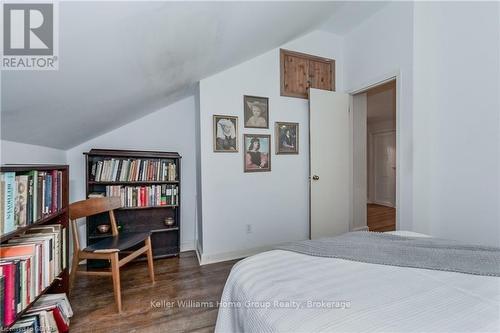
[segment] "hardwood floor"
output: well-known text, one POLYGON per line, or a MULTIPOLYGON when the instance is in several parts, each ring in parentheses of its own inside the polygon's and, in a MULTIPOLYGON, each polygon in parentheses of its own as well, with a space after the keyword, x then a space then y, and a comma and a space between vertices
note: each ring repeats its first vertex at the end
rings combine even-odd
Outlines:
POLYGON ((396 212, 395 208, 393 208, 375 204, 368 204, 367 211, 367 222, 369 230, 372 231, 382 232, 395 230, 395 218, 396 212))
POLYGON ((122 303, 123 309, 122 314, 117 314, 114 300, 112 280, 108 277, 78 276, 75 283, 70 299, 74 312, 70 327, 71 333, 104 332, 213 332, 218 310, 214 305, 200 308, 179 306, 179 301, 199 301, 216 303, 220 299, 225 282, 233 265, 237 260, 202 266, 198 265, 197 257, 194 252, 184 252, 177 258, 154 260, 156 281, 155 286, 150 283, 146 262, 132 263, 122 268, 121 273, 122 303))

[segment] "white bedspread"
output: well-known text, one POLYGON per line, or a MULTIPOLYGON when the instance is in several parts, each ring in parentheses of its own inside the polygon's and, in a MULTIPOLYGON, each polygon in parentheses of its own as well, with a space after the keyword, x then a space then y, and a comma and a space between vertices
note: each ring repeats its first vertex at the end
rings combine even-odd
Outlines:
POLYGON ((309 256, 287 251, 275 250, 256 255, 243 260, 234 266, 224 288, 215 332, 429 332, 500 332, 500 278, 457 273, 363 263, 344 260, 309 256))

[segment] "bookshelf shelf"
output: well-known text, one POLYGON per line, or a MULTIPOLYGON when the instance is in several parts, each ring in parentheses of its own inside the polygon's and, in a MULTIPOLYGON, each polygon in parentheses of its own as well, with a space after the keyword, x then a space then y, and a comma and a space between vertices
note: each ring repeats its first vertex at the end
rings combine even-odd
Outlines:
MULTIPOLYGON (((5 233, 0 235, 0 243, 3 247, 11 245, 10 241, 19 236, 23 235, 33 228, 51 224, 51 225, 60 224, 62 227, 62 234, 64 247, 61 246, 62 253, 60 262, 62 271, 57 277, 53 279, 47 287, 36 297, 14 316, 14 321, 8 325, 6 325, 1 329, 6 331, 16 323, 33 305, 42 295, 49 293, 69 293, 69 274, 68 269, 69 265, 68 244, 69 237, 68 226, 69 218, 68 214, 69 198, 69 167, 66 165, 2 165, 0 168, 0 173, 14 173, 16 177, 28 177, 33 181, 28 184, 32 184, 37 177, 42 177, 41 174, 48 174, 55 172, 54 180, 57 178, 56 186, 52 184, 52 198, 53 202, 57 202, 50 208, 58 211, 48 214, 36 213, 36 209, 40 208, 33 205, 30 206, 32 210, 28 210, 26 214, 26 226, 19 227, 11 232, 5 233), (32 221, 31 216, 32 213, 41 217, 32 221), (62 258, 66 258, 63 263, 62 258), (34 175, 30 172, 36 172, 34 175)), ((27 199, 31 198, 32 192, 27 192, 31 196, 27 199)), ((22 242, 14 244, 24 244, 22 242)), ((3 223, 7 223, 4 219, 3 223)))
POLYGON ((3 233, 0 237, 0 243, 6 242, 7 241, 12 238, 13 238, 18 235, 21 234, 30 228, 34 226, 37 226, 42 225, 48 222, 53 222, 53 220, 67 213, 67 208, 63 208, 63 209, 56 212, 52 214, 47 215, 40 219, 27 226, 18 228, 15 230, 11 232, 4 234, 3 233))
POLYGON ((170 227, 172 228, 167 228, 151 230, 152 233, 163 232, 173 231, 177 231, 180 229, 177 227, 170 227))
MULTIPOLYGON (((110 233, 106 233, 104 234, 91 234, 88 236, 90 240, 91 239, 100 239, 110 237, 113 235, 110 233)), ((163 228, 151 230, 152 233, 162 232, 177 231, 180 229, 177 227, 171 227, 169 228, 163 228)))
POLYGON ((125 185, 130 186, 141 185, 145 185, 166 184, 179 184, 179 181, 108 181, 89 181, 88 184, 91 185, 125 185))
POLYGON ((166 205, 162 206, 154 206, 136 207, 123 207, 116 210, 135 210, 152 209, 160 209, 171 208, 175 208, 180 207, 177 205, 166 205))
MULTIPOLYGON (((97 195, 120 195, 125 206, 115 211, 117 221, 124 232, 140 232, 147 231, 152 232, 152 245, 154 258, 178 255, 180 250, 181 156, 175 152, 93 149, 84 154, 86 159, 86 193, 88 198, 90 194, 97 195), (168 216, 175 220, 174 227, 166 228, 164 221, 168 216), (160 196, 157 191, 161 192, 162 205, 157 201, 160 196), (145 188, 146 194, 141 193, 143 187, 145 188), (174 172, 168 167, 173 166, 174 172), (177 194, 173 194, 174 188, 177 194), (130 194, 132 190, 137 191, 130 194), (164 192, 166 198, 164 202, 164 192)), ((100 224, 109 224, 109 217, 105 214, 100 214, 87 218, 87 243, 91 244, 109 236, 105 234, 99 234, 96 227, 100 224)), ((88 269, 100 267, 105 263, 89 260, 87 264, 88 269)))

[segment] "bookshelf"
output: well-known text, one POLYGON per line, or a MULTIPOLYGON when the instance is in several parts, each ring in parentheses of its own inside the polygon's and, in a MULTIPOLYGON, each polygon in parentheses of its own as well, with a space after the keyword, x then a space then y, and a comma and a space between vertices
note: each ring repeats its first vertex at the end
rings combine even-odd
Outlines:
MULTIPOLYGON (((178 255, 180 250, 180 228, 181 160, 181 156, 175 152, 97 149, 84 153, 86 160, 86 197, 93 196, 121 196, 123 207, 115 211, 119 231, 133 232, 150 231, 154 258, 164 258, 178 255), (166 218, 173 218, 175 222, 172 226, 166 226, 164 222, 166 218), (169 167, 175 166, 175 173, 169 167)), ((100 214, 87 218, 87 244, 91 244, 111 235, 110 231, 106 233, 100 233, 97 228, 98 224, 110 224, 108 214, 100 214)), ((107 262, 88 260, 87 264, 89 268, 108 266, 107 262)))
MULTIPOLYGON (((57 194, 53 199, 57 198, 57 203, 46 212, 33 212, 36 208, 32 206, 30 210, 25 213, 27 217, 22 226, 16 226, 14 230, 7 230, 4 215, 1 218, 0 243, 3 247, 19 244, 20 243, 12 243, 26 234, 38 228, 50 225, 61 225, 62 229, 61 256, 61 260, 60 264, 62 268, 61 272, 51 279, 47 286, 43 288, 36 297, 31 297, 30 302, 19 311, 16 311, 15 318, 13 322, 7 325, 0 324, 3 330, 7 330, 15 324, 33 305, 42 295, 50 293, 64 293, 68 294, 69 290, 68 239, 69 239, 68 226, 69 221, 68 217, 69 195, 69 167, 66 165, 6 165, 0 167, 0 172, 4 181, 3 174, 15 174, 15 176, 28 176, 28 181, 34 180, 34 174, 38 178, 47 175, 53 176, 55 171, 58 183, 50 191, 57 191, 50 194, 57 194)), ((4 203, 6 192, 4 183, 0 189, 1 195, 1 201, 4 203)), ((5 214, 5 204, 2 204, 2 214, 5 214)), ((27 199, 33 199, 30 193, 27 199)), ((34 189, 30 184, 29 188, 34 189)), ((39 234, 31 234, 34 236, 39 234)))

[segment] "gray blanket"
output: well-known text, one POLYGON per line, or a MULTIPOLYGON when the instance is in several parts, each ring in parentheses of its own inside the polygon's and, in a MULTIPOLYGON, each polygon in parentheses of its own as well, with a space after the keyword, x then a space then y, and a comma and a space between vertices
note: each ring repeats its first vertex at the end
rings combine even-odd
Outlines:
POLYGON ((275 249, 291 251, 314 256, 338 258, 362 262, 387 265, 437 270, 448 271, 487 276, 500 276, 500 248, 464 244, 454 241, 434 238, 414 237, 406 237, 388 234, 362 231, 350 232, 336 237, 302 241, 279 246, 275 249))

